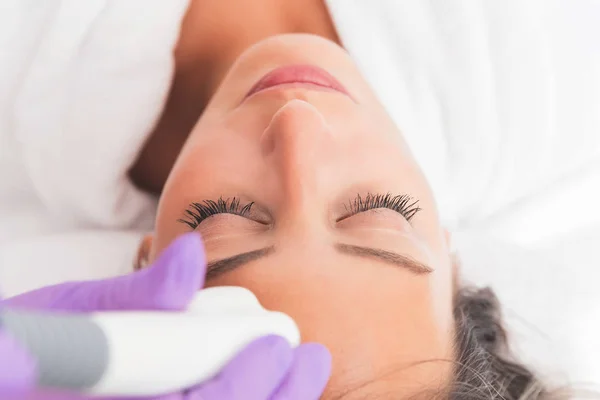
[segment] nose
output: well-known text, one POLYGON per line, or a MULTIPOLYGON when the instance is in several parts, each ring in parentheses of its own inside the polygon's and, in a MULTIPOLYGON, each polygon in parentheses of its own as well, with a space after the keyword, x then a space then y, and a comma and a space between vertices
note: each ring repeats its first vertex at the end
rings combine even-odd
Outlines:
POLYGON ((331 160, 331 156, 334 149, 334 142, 331 128, 320 111, 310 103, 302 100, 295 99, 288 102, 275 113, 261 138, 261 146, 264 155, 272 159, 280 181, 284 197, 289 209, 300 209, 310 207, 311 202, 317 201, 321 193, 321 184, 324 171, 331 160))

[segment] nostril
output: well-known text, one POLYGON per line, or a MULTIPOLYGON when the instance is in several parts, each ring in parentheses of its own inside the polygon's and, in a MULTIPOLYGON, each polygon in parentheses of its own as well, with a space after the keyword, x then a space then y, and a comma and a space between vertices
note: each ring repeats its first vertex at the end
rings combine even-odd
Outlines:
POLYGON ((270 154, 274 151, 275 147, 275 142, 273 136, 269 134, 269 127, 267 127, 263 133, 260 138, 260 144, 261 152, 263 156, 266 156, 270 154))
POLYGON ((317 161, 319 154, 323 155, 332 151, 332 129, 322 112, 312 104, 302 100, 294 99, 288 101, 275 112, 261 136, 261 151, 264 156, 277 152, 281 165, 286 164, 291 166, 293 164, 300 165, 317 161))

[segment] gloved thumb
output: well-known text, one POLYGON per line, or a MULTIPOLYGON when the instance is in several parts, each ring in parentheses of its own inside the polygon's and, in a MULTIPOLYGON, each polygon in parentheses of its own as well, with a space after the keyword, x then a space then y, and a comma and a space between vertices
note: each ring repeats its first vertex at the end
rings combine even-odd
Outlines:
POLYGON ((170 244, 150 267, 128 275, 97 281, 73 282, 42 288, 7 300, 3 303, 7 306, 83 312, 120 310, 183 310, 203 286, 206 268, 206 260, 202 242, 198 234, 189 233, 179 237, 170 244))

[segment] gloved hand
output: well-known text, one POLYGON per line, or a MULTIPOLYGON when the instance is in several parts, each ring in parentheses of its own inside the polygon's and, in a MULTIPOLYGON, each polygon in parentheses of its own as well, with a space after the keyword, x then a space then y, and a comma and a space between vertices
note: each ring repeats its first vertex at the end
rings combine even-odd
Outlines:
POLYGON ((184 393, 164 396, 155 400, 314 400, 319 399, 330 375, 331 358, 326 348, 318 344, 303 344, 295 349, 291 348, 285 339, 277 336, 268 336, 257 340, 240 352, 234 360, 224 368, 218 376, 203 384, 184 393))
MULTIPOLYGON (((41 288, 0 302, 0 306, 26 309, 81 312, 125 310, 181 310, 185 308, 196 292, 202 287, 206 264, 202 244, 198 236, 192 234, 183 236, 171 244, 152 267, 126 276, 97 281, 67 283, 41 288)), ((2 333, 0 327, 0 398, 14 398, 17 394, 9 394, 29 391, 35 381, 35 366, 33 361, 13 339, 2 333)))
MULTIPOLYGON (((1 305, 5 307, 83 312, 126 310, 184 310, 195 294, 203 286, 206 265, 203 247, 198 235, 186 234, 174 241, 161 255, 152 267, 126 276, 97 281, 66 283, 43 288, 5 300, 1 305)), ((184 392, 160 397, 155 400, 233 400, 318 399, 329 377, 331 360, 328 352, 323 346, 316 344, 304 344, 293 350, 283 338, 268 336, 251 343, 212 380, 184 392)), ((35 378, 35 367, 27 355, 8 337, 0 332, 0 398, 19 398, 12 394, 29 390, 35 378), (21 360, 22 369, 15 368, 20 365, 15 360, 21 360)), ((85 399, 74 395, 41 393, 22 398, 52 400, 85 399)))
POLYGON ((0 303, 3 307, 9 307, 42 310, 81 312, 130 310, 184 310, 197 292, 203 287, 206 270, 206 261, 200 237, 196 234, 186 234, 178 238, 165 250, 151 267, 128 275, 103 280, 66 283, 45 287, 7 299, 0 303))

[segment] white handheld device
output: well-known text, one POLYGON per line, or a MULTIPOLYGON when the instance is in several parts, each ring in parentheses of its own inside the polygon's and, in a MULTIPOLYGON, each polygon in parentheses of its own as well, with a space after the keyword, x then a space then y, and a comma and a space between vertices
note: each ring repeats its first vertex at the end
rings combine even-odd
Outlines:
POLYGON ((74 315, 34 313, 4 310, 0 315, 0 326, 14 336, 37 358, 39 373, 39 387, 75 390, 90 396, 152 396, 175 392, 194 386, 211 378, 248 344, 261 336, 272 334, 283 336, 293 347, 300 343, 299 331, 294 321, 286 314, 265 310, 251 292, 239 287, 219 287, 201 290, 186 312, 106 312, 74 315))

